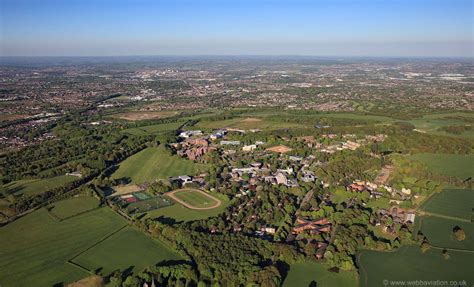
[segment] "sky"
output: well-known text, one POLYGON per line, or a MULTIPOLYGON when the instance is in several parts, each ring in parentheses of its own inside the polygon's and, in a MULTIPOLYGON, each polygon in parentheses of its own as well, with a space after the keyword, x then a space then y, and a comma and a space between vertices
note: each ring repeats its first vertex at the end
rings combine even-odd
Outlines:
POLYGON ((326 56, 366 56, 389 57, 410 56, 433 57, 474 57, 474 0, 0 0, 0 56, 110 56, 133 55, 303 55, 326 56))

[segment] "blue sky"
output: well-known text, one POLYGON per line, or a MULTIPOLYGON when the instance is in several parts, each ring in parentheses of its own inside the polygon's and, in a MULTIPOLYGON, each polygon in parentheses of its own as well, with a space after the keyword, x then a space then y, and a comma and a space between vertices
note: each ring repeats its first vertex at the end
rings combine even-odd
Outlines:
POLYGON ((406 56, 474 56, 474 13, 473 0, 247 0, 93 0, 0 0, 0 55, 52 56, 131 55, 281 55, 406 56))

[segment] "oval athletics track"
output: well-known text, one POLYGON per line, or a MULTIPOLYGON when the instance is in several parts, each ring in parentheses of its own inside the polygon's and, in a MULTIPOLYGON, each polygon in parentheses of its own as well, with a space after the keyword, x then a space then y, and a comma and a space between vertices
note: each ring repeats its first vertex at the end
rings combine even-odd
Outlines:
POLYGON ((165 195, 171 198, 175 201, 190 209, 195 210, 207 210, 216 208, 220 206, 221 205, 221 201, 219 199, 212 196, 201 190, 197 189, 190 189, 186 188, 184 189, 180 189, 165 193, 165 195), (198 192, 216 202, 214 205, 206 207, 196 207, 187 203, 180 199, 176 196, 174 194, 178 192, 182 192, 185 191, 191 191, 198 192))

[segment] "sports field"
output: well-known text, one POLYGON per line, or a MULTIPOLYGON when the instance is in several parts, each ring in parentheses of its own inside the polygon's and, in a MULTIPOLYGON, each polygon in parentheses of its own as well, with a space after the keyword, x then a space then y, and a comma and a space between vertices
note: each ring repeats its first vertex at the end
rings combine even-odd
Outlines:
POLYGON ((455 176, 461 179, 466 179, 470 177, 474 177, 474 155, 443 154, 431 154, 425 153, 423 154, 417 154, 410 156, 411 159, 422 162, 426 165, 428 169, 434 172, 449 176, 455 176))
POLYGON ((79 196, 60 201, 53 204, 49 206, 49 211, 57 217, 62 219, 70 217, 93 209, 99 207, 99 201, 97 198, 89 196, 79 196))
POLYGON ((79 178, 73 176, 61 175, 63 176, 58 176, 50 178, 44 179, 29 179, 14 181, 9 183, 3 186, 9 191, 17 194, 32 195, 41 193, 49 190, 55 188, 60 187, 79 178))
POLYGON ((384 286, 391 286, 389 281, 412 281, 416 280, 437 281, 435 280, 448 281, 454 280, 458 281, 465 280, 469 283, 465 286, 471 286, 474 282, 474 273, 470 271, 474 265, 474 253, 465 252, 449 251, 450 258, 446 260, 441 253, 442 250, 432 248, 426 252, 422 253, 419 246, 410 245, 412 246, 404 246, 394 252, 362 251, 358 253, 357 257, 360 267, 360 286, 377 287, 384 286), (385 285, 384 282, 389 283, 385 285))
POLYGON ((170 155, 163 146, 158 147, 149 147, 130 157, 120 164, 118 170, 111 177, 115 179, 124 178, 130 178, 135 183, 141 183, 147 181, 152 181, 156 179, 166 179, 169 177, 181 175, 193 175, 204 169, 205 165, 195 163, 192 161, 176 156, 170 155))
POLYGON ((181 260, 180 256, 156 240, 146 235, 141 231, 131 227, 126 227, 86 251, 73 259, 71 261, 90 270, 95 270, 100 269, 99 273, 103 275, 107 275, 117 269, 123 270, 128 269, 131 271, 137 271, 141 270, 145 267, 153 265, 165 260, 181 260))
POLYGON ((202 191, 193 189, 183 189, 167 193, 166 195, 171 197, 175 200, 189 208, 194 209, 209 209, 218 207, 220 204, 220 200, 202 191))
POLYGON ((443 192, 435 194, 425 202, 422 206, 422 211, 429 213, 436 214, 444 216, 458 218, 466 220, 471 220, 471 216, 473 215, 474 201, 474 190, 467 190, 454 189, 450 190, 444 190, 443 192))
MULTIPOLYGON (((107 208, 99 208, 63 221, 59 221, 53 218, 45 209, 41 209, 19 219, 12 223, 0 228, 0 283, 3 287, 14 286, 51 286, 55 284, 71 282, 85 277, 90 274, 66 262, 72 257, 116 230, 126 225, 126 221, 107 208)), ((60 201, 55 206, 62 209, 60 201)))
POLYGON ((304 286, 309 286, 312 281, 315 281, 318 287, 347 286, 358 286, 357 276, 355 272, 349 272, 341 271, 338 273, 328 271, 328 266, 315 262, 300 262, 289 266, 291 267, 286 278, 283 283, 283 287, 304 286))

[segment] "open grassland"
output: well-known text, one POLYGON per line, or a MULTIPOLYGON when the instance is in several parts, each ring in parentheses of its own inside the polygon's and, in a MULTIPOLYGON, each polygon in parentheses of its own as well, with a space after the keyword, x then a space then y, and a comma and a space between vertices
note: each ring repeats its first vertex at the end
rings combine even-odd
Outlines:
POLYGON ((441 255, 441 250, 432 248, 423 254, 418 246, 410 245, 412 246, 404 246, 394 252, 362 251, 358 253, 358 260, 360 267, 360 285, 370 287, 391 286, 383 284, 384 280, 395 281, 406 281, 423 280, 434 281, 438 280, 447 281, 455 280, 458 281, 465 280, 469 283, 465 286, 471 286, 474 282, 474 273, 470 271, 474 265, 474 254, 469 252, 449 251, 450 258, 446 259, 441 255))
POLYGON ((474 190, 460 190, 456 189, 454 190, 445 190, 441 193, 435 194, 425 202, 422 206, 422 211, 424 212, 447 217, 453 217, 453 219, 460 218, 458 219, 470 221, 473 214, 472 210, 474 207, 474 190))
MULTIPOLYGON (((429 243, 435 246, 446 248, 450 248, 472 250, 474 251, 474 223, 432 216, 423 216, 419 218, 422 232, 428 239, 429 243), (453 229, 456 226, 462 227, 466 235, 466 239, 462 241, 458 241, 454 236, 453 229)), ((470 255, 474 257, 474 252, 470 255)))
POLYGON ((156 240, 146 235, 141 231, 131 227, 126 227, 106 239, 78 256, 71 261, 90 270, 98 270, 101 275, 107 275, 117 269, 131 271, 139 271, 148 266, 154 265, 162 261, 169 260, 178 260, 182 259, 178 255, 156 240))
MULTIPOLYGON (((86 277, 88 273, 68 263, 69 259, 110 234, 126 225, 126 221, 107 208, 100 208, 63 221, 59 221, 53 218, 45 209, 41 209, 19 219, 12 223, 0 228, 0 283, 3 287, 14 286, 51 286, 60 282, 68 283, 86 277)), ((63 209, 60 205, 69 203, 57 202, 56 208, 63 209)))
POLYGON ((221 201, 221 205, 215 208, 204 210, 192 210, 187 208, 180 204, 175 204, 148 212, 146 216, 148 217, 155 218, 161 217, 170 219, 177 222, 184 222, 203 219, 215 216, 223 212, 230 202, 226 196, 218 194, 212 194, 212 196, 217 198, 221 201))
POLYGON ((184 124, 184 121, 178 121, 176 122, 158 124, 145 126, 133 128, 125 129, 121 132, 137 136, 142 135, 148 135, 150 134, 155 135, 164 132, 174 131, 184 124))
POLYGON ((470 125, 474 119, 474 113, 465 113, 459 112, 457 113, 443 113, 426 115, 423 117, 418 119, 410 120, 410 124, 411 123, 420 131, 432 134, 449 136, 470 138, 474 138, 474 130, 466 131, 458 135, 445 132, 446 131, 439 130, 440 128, 450 126, 455 126, 470 125))
POLYGON ((177 156, 171 155, 166 151, 164 147, 160 146, 161 147, 149 147, 130 157, 120 164, 119 169, 111 176, 116 179, 123 178, 130 178, 135 183, 141 183, 147 181, 152 181, 156 179, 165 179, 172 176, 185 175, 194 175, 199 171, 205 169, 205 165, 195 163, 189 160, 184 159, 177 156))
POLYGON ((176 115, 180 113, 177 111, 133 111, 129 112, 119 113, 111 115, 111 117, 119 119, 122 119, 130 121, 136 121, 154 119, 158 119, 170 117, 171 117, 176 115))
POLYGON ((219 121, 201 121, 193 128, 200 129, 209 129, 232 128, 242 129, 246 130, 251 129, 272 130, 292 128, 304 128, 309 126, 307 125, 295 123, 283 122, 272 120, 267 120, 263 118, 249 117, 237 117, 231 119, 219 121))
POLYGON ((356 272, 347 272, 341 271, 338 273, 328 271, 329 267, 320 263, 312 262, 301 262, 291 265, 290 264, 290 269, 286 278, 283 283, 283 287, 304 286, 310 286, 311 282, 315 281, 318 287, 347 286, 356 286, 358 285, 356 272))
POLYGON ((430 171, 449 176, 454 176, 464 180, 470 177, 474 177, 474 155, 443 154, 436 154, 425 153, 421 154, 416 154, 409 157, 412 159, 424 163, 430 171))
POLYGON ((195 208, 207 208, 218 207, 220 201, 213 197, 202 192, 197 190, 187 189, 182 189, 184 190, 179 190, 172 193, 172 195, 181 201, 195 208))
POLYGON ((99 201, 97 198, 89 196, 79 196, 60 201, 53 204, 49 206, 50 212, 59 218, 64 219, 96 208, 99 207, 99 201))
POLYGON ((39 194, 47 191, 54 188, 60 187, 79 178, 73 176, 61 175, 63 176, 58 176, 50 178, 42 179, 29 179, 14 181, 3 186, 9 191, 7 192, 18 194, 30 195, 39 194))

